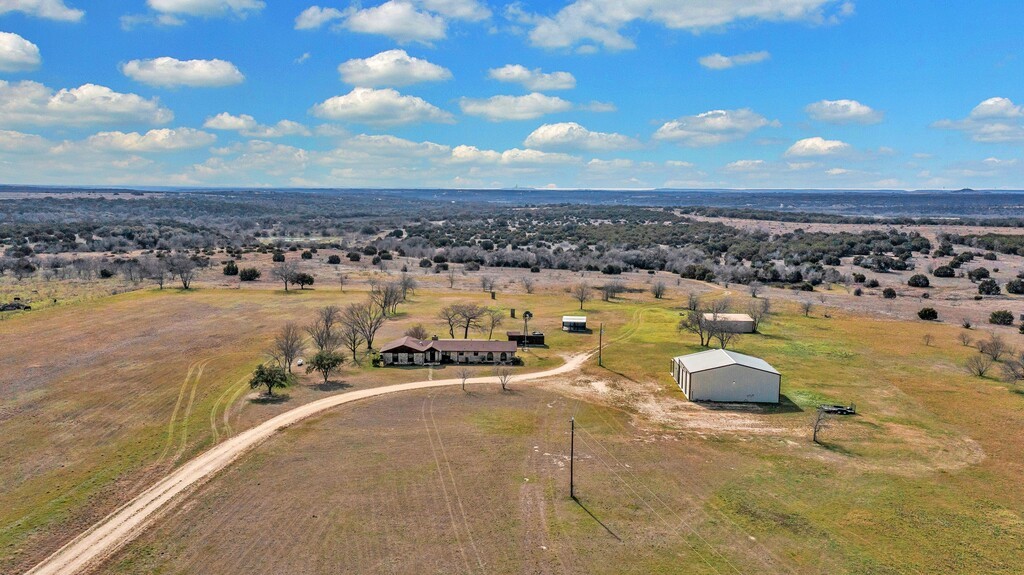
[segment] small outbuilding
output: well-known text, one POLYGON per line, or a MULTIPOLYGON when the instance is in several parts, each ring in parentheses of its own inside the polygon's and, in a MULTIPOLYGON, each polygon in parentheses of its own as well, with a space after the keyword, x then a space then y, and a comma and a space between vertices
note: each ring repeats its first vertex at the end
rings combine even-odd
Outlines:
POLYGON ((587 316, 562 316, 562 330, 570 332, 584 332, 588 331, 587 324, 587 316))
POLYGON ((688 399, 692 401, 772 403, 780 403, 781 374, 762 359, 722 349, 716 349, 674 358, 671 363, 671 375, 688 399))
POLYGON ((727 333, 744 334, 754 333, 755 329, 755 323, 752 317, 746 314, 732 313, 705 313, 703 316, 704 321, 711 325, 718 331, 727 333))
POLYGON ((520 331, 508 331, 506 334, 509 341, 514 342, 520 346, 545 346, 545 337, 544 333, 535 331, 525 335, 520 331))

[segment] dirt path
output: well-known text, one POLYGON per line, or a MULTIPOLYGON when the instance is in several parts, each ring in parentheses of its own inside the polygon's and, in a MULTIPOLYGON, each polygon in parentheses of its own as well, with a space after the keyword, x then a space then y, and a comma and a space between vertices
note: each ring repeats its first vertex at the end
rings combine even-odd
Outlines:
MULTIPOLYGON (((364 399, 394 393, 438 387, 462 385, 461 379, 445 379, 414 382, 339 394, 301 406, 282 414, 226 440, 188 462, 105 518, 28 571, 26 575, 67 575, 84 572, 98 565, 139 534, 182 493, 209 479, 241 456, 281 430, 330 408, 364 399)), ((565 364, 550 370, 513 376, 512 383, 523 382, 576 372, 595 351, 569 357, 565 364)), ((467 379, 467 384, 498 384, 497 376, 467 379)))

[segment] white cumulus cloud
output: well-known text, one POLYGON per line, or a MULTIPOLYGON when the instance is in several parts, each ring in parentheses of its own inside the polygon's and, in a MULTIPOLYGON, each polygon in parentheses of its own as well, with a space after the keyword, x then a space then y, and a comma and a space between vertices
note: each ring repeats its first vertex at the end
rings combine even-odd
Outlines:
POLYGON ((75 22, 80 21, 84 15, 84 11, 68 7, 64 0, 0 0, 0 15, 15 11, 24 13, 31 16, 53 20, 75 22))
POLYGON ((822 100, 809 105, 804 109, 812 119, 833 124, 874 124, 882 121, 883 114, 855 100, 843 99, 839 100, 822 100))
POLYGON ((571 73, 563 71, 544 73, 539 68, 530 69, 518 64, 509 64, 502 67, 489 70, 489 77, 502 82, 518 83, 532 91, 566 90, 574 88, 576 84, 576 79, 571 73))
POLYGON ((657 23, 667 28, 697 32, 741 22, 760 21, 798 21, 821 22, 850 13, 839 0, 718 0, 714 2, 682 2, 674 0, 575 0, 551 16, 526 13, 520 8, 513 10, 513 15, 532 28, 529 33, 531 44, 546 48, 568 48, 582 44, 589 52, 598 45, 611 50, 629 49, 634 47, 633 41, 622 33, 623 28, 635 22, 657 23))
POLYGON ((485 20, 491 16, 491 11, 484 5, 476 0, 419 0, 424 8, 450 18, 475 22, 485 20))
POLYGON ((765 168, 767 165, 764 160, 739 160, 726 164, 724 171, 738 173, 746 173, 759 171, 765 168))
POLYGON ((422 59, 409 56, 403 49, 392 49, 364 59, 351 59, 339 65, 338 70, 344 82, 357 86, 370 87, 391 86, 398 87, 423 82, 448 80, 452 77, 450 70, 422 59))
POLYGON ((37 153, 45 150, 50 147, 50 142, 41 136, 14 131, 6 130, 0 130, 0 151, 8 153, 37 153))
POLYGON ((160 57, 154 59, 132 60, 122 65, 121 70, 127 76, 144 84, 161 87, 187 86, 192 87, 222 87, 242 83, 245 77, 233 63, 219 59, 203 60, 198 59, 185 61, 170 57, 160 57))
POLYGON ((713 70, 722 70, 732 68, 738 66, 748 65, 762 62, 770 59, 770 53, 766 51, 759 51, 757 52, 745 53, 731 56, 727 56, 717 53, 702 57, 697 60, 701 66, 713 70))
POLYGON ((175 151, 202 147, 210 145, 216 140, 216 136, 204 131, 188 128, 164 129, 151 130, 143 134, 136 132, 127 133, 118 131, 100 132, 88 138, 87 143, 97 148, 128 152, 154 152, 175 151))
POLYGON ((55 125, 76 126, 94 124, 162 124, 173 120, 173 112, 161 106, 158 99, 147 99, 135 94, 116 92, 107 87, 93 84, 85 84, 76 88, 55 91, 42 84, 30 81, 9 82, 0 79, 0 125, 55 125))
POLYGON ((240 17, 244 17, 249 14, 261 11, 265 6, 265 2, 261 0, 146 0, 149 7, 158 12, 169 14, 209 17, 226 15, 230 14, 240 17))
POLYGON ((420 10, 410 2, 402 0, 389 0, 381 5, 356 11, 349 16, 342 25, 349 30, 362 33, 382 35, 401 43, 416 41, 427 44, 446 37, 446 22, 443 17, 420 10))
POLYGON ((507 166, 537 166, 544 165, 573 164, 581 162, 579 158, 568 154, 544 152, 539 150, 514 148, 500 152, 493 150, 480 149, 474 146, 460 145, 452 149, 449 163, 478 164, 493 164, 507 166))
POLYGON ((318 28, 332 21, 344 19, 345 13, 338 9, 329 7, 326 8, 314 5, 304 10, 296 17, 294 28, 298 30, 318 28))
POLYGON ((777 127, 780 123, 768 119, 748 108, 733 110, 713 110, 692 116, 686 116, 664 123, 653 135, 654 139, 677 142, 681 145, 695 147, 711 146, 742 139, 751 133, 763 127, 777 127))
POLYGON ((524 145, 531 148, 546 149, 556 149, 560 148, 596 151, 629 149, 638 147, 639 143, 635 139, 616 133, 609 133, 592 131, 574 122, 545 124, 533 131, 524 141, 524 145))
POLYGON ((295 135, 308 136, 312 133, 307 127, 300 123, 289 120, 281 120, 277 124, 268 126, 260 124, 250 115, 245 114, 237 115, 224 112, 207 119, 202 126, 208 129, 236 131, 247 137, 269 139, 295 135))
POLYGON ((14 72, 32 70, 38 67, 41 61, 39 47, 17 34, 5 32, 0 32, 0 72, 14 72))
POLYGON ((314 106, 311 111, 315 116, 327 119, 385 126, 418 123, 422 122, 453 123, 454 119, 450 113, 442 110, 418 97, 403 95, 392 89, 377 89, 358 87, 347 94, 330 98, 314 106))
POLYGON ((492 121, 522 120, 535 119, 546 114, 568 111, 573 108, 572 103, 558 97, 548 96, 535 92, 527 95, 519 96, 499 95, 484 99, 463 98, 459 101, 460 107, 465 114, 482 117, 492 121))
POLYGON ((961 120, 942 120, 932 125, 937 128, 959 130, 970 136, 972 140, 985 143, 1015 143, 1024 142, 1024 107, 1016 104, 1008 98, 1002 97, 993 97, 982 102, 973 108, 968 117, 961 120))
POLYGON ((829 140, 819 137, 812 137, 796 141, 785 153, 785 157, 810 157, 834 155, 841 154, 849 152, 852 148, 849 144, 838 140, 829 140))

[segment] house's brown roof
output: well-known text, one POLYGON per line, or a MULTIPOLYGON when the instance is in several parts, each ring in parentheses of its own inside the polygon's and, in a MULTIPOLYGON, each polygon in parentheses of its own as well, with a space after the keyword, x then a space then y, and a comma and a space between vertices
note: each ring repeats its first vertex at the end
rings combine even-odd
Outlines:
POLYGON ((514 352, 518 349, 514 342, 507 341, 446 339, 440 340, 420 340, 407 336, 392 341, 381 347, 380 352, 388 352, 401 348, 408 348, 418 352, 424 352, 430 349, 443 352, 514 352))

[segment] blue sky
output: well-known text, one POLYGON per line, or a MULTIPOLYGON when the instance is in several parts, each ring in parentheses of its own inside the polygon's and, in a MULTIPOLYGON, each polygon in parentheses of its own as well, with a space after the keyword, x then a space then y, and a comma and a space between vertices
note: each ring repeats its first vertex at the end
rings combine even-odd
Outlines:
POLYGON ((465 187, 746 188, 1024 188, 1024 3, 1017 1, 970 2, 805 0, 631 0, 487 2, 480 0, 405 0, 307 3, 263 0, 0 0, 0 181, 13 184, 328 187, 465 187))

